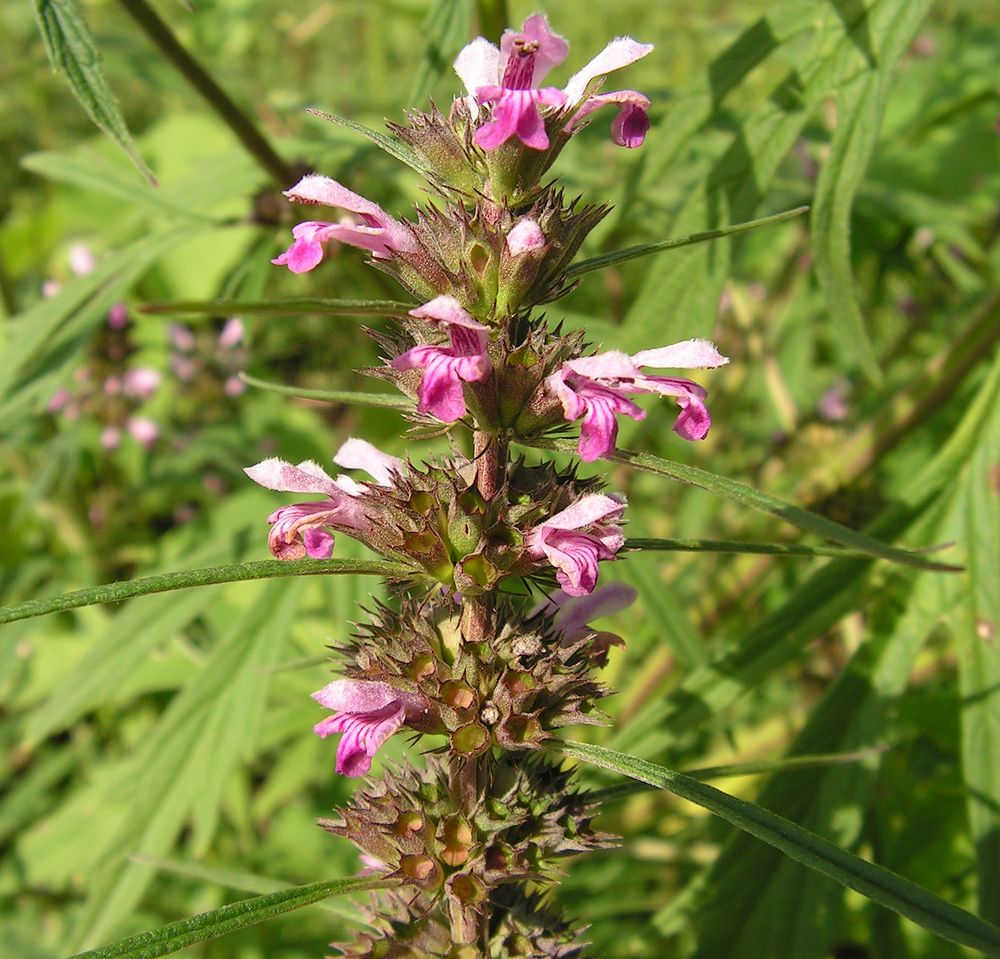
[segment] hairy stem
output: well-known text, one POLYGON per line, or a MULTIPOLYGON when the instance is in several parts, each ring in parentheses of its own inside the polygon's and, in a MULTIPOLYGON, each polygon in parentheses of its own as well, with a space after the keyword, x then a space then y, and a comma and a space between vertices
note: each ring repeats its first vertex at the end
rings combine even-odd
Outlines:
POLYGON ((149 5, 145 0, 119 0, 146 35, 199 93, 216 113, 229 127, 247 150, 267 173, 277 186, 285 189, 296 180, 296 172, 274 149, 247 116, 219 85, 208 71, 181 45, 169 27, 149 5))

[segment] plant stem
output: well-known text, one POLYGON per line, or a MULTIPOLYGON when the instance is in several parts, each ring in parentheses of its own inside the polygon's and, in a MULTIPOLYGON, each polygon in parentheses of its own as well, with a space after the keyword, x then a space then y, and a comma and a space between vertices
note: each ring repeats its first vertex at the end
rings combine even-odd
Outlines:
POLYGON ((145 0, 119 0, 146 35, 199 93, 267 173, 278 187, 287 188, 296 180, 296 172, 274 149, 248 117, 218 84, 212 76, 179 42, 169 27, 149 5, 145 0))
POLYGON ((477 0, 476 7, 480 34, 495 42, 498 41, 505 28, 509 25, 509 18, 506 0, 477 0))

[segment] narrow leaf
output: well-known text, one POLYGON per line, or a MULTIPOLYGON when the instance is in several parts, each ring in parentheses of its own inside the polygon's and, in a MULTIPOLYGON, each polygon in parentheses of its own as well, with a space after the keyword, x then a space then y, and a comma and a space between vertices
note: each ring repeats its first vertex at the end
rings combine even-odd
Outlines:
POLYGON ((374 878, 353 878, 318 882, 237 902, 191 918, 171 923, 158 929, 131 936, 116 943, 76 955, 71 959, 153 959, 170 954, 192 944, 211 940, 235 931, 253 926, 276 916, 293 911, 333 895, 391 887, 392 881, 374 878))
POLYGON ((912 41, 930 6, 930 0, 906 0, 896 3, 897 13, 880 39, 878 55, 870 62, 870 69, 843 86, 837 97, 837 122, 829 157, 820 172, 816 186, 815 210, 812 219, 812 243, 818 281, 827 301, 831 321, 867 376, 875 383, 881 382, 881 374, 857 300, 850 256, 850 218, 853 201, 877 142, 886 105, 892 74, 898 58, 912 41))
POLYGON ((436 81, 451 70, 452 63, 461 47, 469 38, 473 11, 473 6, 465 0, 433 0, 420 32, 427 38, 422 62, 408 102, 416 104, 425 103, 436 81))
POLYGON ((34 0, 35 13, 47 55, 54 69, 66 79, 73 93, 94 123, 120 146, 143 175, 155 187, 156 178, 139 155, 116 101, 103 76, 100 66, 100 56, 92 35, 74 0, 34 0))
POLYGON ((761 227, 785 221, 800 215, 808 211, 809 206, 802 206, 773 215, 726 227, 695 233, 685 237, 634 246, 579 262, 569 267, 567 274, 570 278, 633 259, 665 251, 693 245, 749 231, 761 227))
POLYGON ((855 856, 823 838, 757 805, 738 799, 697 780, 667 768, 593 744, 562 742, 552 748, 572 757, 668 791, 703 808, 778 849, 786 855, 920 925, 945 939, 980 950, 987 956, 1000 957, 1000 929, 945 901, 891 871, 855 856))
POLYGON ((407 571, 402 565, 382 560, 352 560, 335 558, 323 560, 308 559, 292 561, 273 560, 252 562, 160 574, 128 581, 123 581, 79 590, 51 598, 30 600, 16 605, 0 608, 0 624, 86 606, 117 602, 137 596, 201 586, 252 580, 301 575, 362 575, 400 576, 407 571))
POLYGON ((390 136, 371 129, 354 121, 318 110, 310 108, 305 112, 342 126, 365 137, 374 144, 388 154, 411 168, 421 176, 435 182, 437 178, 433 170, 423 164, 409 146, 396 137, 390 136))
MULTIPOLYGON (((912 551, 890 546, 820 515, 787 503, 780 499, 733 480, 694 466, 678 463, 646 453, 617 450, 606 455, 607 460, 680 481, 735 501, 742 505, 769 513, 801 529, 869 555, 922 569, 952 572, 961 571, 961 567, 930 561, 912 551)), ((531 442, 522 441, 525 445, 572 454, 576 453, 576 443, 563 440, 539 439, 531 442)))
POLYGON ((348 391, 328 391, 303 388, 272 383, 241 372, 240 377, 247 384, 256 388, 294 397, 341 404, 366 406, 402 410, 412 410, 414 406, 413 402, 405 397, 393 394, 377 393, 364 393, 348 391))
POLYGON ((800 544, 765 543, 716 540, 688 539, 629 538, 625 544, 627 549, 639 551, 701 552, 740 553, 767 555, 812 557, 816 556, 865 559, 870 555, 866 552, 838 547, 804 545, 800 544))
MULTIPOLYGON (((687 770, 684 775, 700 781, 755 775, 770 775, 810 768, 819 768, 859 762, 883 751, 879 749, 865 749, 852 752, 796 756, 780 760, 766 761, 753 761, 687 770)), ((601 789, 587 792, 587 800, 595 802, 609 802, 659 787, 644 782, 632 781, 601 789)))
POLYGON ((306 297, 267 301, 242 301, 232 300, 186 301, 148 304, 140 308, 141 313, 178 315, 185 314, 202 314, 221 316, 241 314, 264 315, 395 316, 407 313, 414 305, 395 301, 322 299, 306 297))

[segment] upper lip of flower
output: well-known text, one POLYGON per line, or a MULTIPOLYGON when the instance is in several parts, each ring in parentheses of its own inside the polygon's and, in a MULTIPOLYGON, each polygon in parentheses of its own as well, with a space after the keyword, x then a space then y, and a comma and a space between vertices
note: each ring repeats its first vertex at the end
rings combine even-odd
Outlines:
POLYGON ((548 139, 540 125, 536 103, 545 103, 582 116, 607 103, 620 103, 622 111, 612 128, 615 141, 624 146, 639 146, 647 125, 640 122, 649 103, 648 98, 634 91, 619 91, 596 97, 585 96, 593 82, 646 56, 654 47, 650 44, 642 44, 629 37, 617 37, 569 79, 564 89, 540 88, 541 81, 551 69, 565 61, 569 46, 563 38, 551 32, 545 16, 536 14, 526 20, 520 32, 505 31, 499 48, 481 36, 461 50, 453 67, 466 87, 468 108, 473 121, 478 117, 480 104, 488 100, 499 101, 493 116, 503 121, 494 128, 496 120, 477 131, 477 141, 487 149, 493 149, 515 133, 528 145, 541 149, 548 147, 548 139), (624 126, 630 117, 633 122, 627 131, 624 126), (483 138, 479 134, 485 129, 489 131, 483 138))

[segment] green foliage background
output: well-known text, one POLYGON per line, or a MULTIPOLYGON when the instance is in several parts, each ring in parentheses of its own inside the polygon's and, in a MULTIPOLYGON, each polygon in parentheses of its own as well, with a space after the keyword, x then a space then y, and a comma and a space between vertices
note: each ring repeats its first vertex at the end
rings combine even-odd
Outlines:
MULTIPOLYGON (((572 735, 680 769, 861 751, 853 761, 729 778, 719 784, 911 879, 939 896, 1000 924, 1000 418, 997 74, 1000 9, 995 3, 838 0, 587 5, 565 1, 509 4, 513 24, 539 7, 572 43, 571 64, 580 65, 618 32, 658 45, 623 81, 653 97, 653 129, 641 151, 614 149, 601 118, 571 144, 556 168, 570 194, 616 205, 583 252, 590 256, 810 204, 807 218, 595 272, 548 312, 604 347, 634 350, 709 335, 733 363, 707 378, 715 427, 705 444, 685 445, 670 432, 668 408, 623 426, 621 445, 713 470, 904 546, 952 545, 939 558, 965 566, 964 574, 930 573, 863 559, 688 552, 633 554, 602 574, 633 583, 641 599, 611 624, 628 639, 610 663, 612 727, 572 735), (844 418, 823 416, 829 389, 844 399, 844 418)), ((48 62, 30 5, 4 5, 0 35, 0 284, 4 309, 0 337, 0 583, 7 604, 134 576, 266 558, 264 518, 278 500, 246 481, 240 470, 271 452, 324 462, 348 435, 364 436, 392 453, 421 456, 395 411, 295 400, 259 388, 227 398, 214 382, 186 384, 169 375, 168 315, 135 312, 145 302, 296 297, 389 298, 400 294, 349 249, 304 278, 270 266, 293 221, 267 175, 114 2, 80 4, 139 154, 161 183, 154 191, 110 139, 101 138, 48 62), (143 410, 162 426, 156 446, 103 451, 94 417, 70 421, 45 412, 50 397, 92 359, 110 304, 130 304, 137 360, 164 371, 166 382, 143 410), (67 261, 71 242, 86 242, 99 256, 95 273, 73 279, 67 261), (49 278, 63 282, 57 297, 39 295, 49 278)), ((307 694, 327 680, 324 645, 345 635, 378 581, 341 576, 202 587, 0 627, 0 941, 5 959, 49 959, 284 885, 355 875, 357 853, 313 824, 353 788, 332 772, 333 748, 310 734, 317 713, 307 694)), ((954 957, 962 952, 678 799, 646 792, 609 802, 601 826, 624 836, 621 850, 572 863, 560 895, 604 957, 954 957)), ((449 61, 499 5, 459 2, 207 0, 194 12, 164 0, 158 11, 288 160, 320 169, 400 215, 424 199, 414 174, 351 132, 305 115, 311 105, 377 128, 432 95, 442 105, 458 90, 449 61)), ((307 389, 376 390, 353 370, 378 361, 358 318, 293 314, 246 315, 250 375, 307 389)), ((614 464, 595 467, 630 498, 630 536, 817 543, 791 526, 706 492, 614 464)), ((360 920, 355 904, 334 899, 189 951, 191 957, 315 957, 360 920)), ((210 342, 223 323, 211 311, 179 318, 210 342)), ((415 753, 400 737, 385 749, 383 762, 415 753)), ((362 558, 362 549, 340 537, 336 556, 362 558)), ((588 768, 585 782, 603 788, 616 780, 588 768)))

